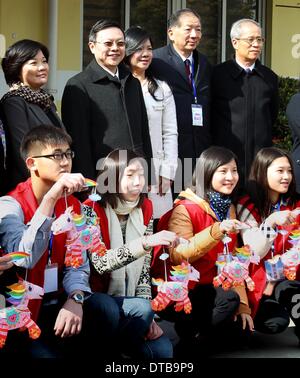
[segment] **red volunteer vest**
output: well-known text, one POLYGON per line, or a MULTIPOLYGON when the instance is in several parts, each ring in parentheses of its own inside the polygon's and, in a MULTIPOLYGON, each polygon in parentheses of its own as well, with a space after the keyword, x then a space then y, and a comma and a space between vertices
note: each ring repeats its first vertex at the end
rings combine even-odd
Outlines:
MULTIPOLYGON (((183 199, 175 203, 173 209, 172 209, 160 218, 158 225, 158 231, 164 230, 168 230, 168 223, 174 208, 179 205, 184 205, 189 214, 193 227, 193 233, 194 235, 217 222, 212 216, 208 214, 197 204, 187 199, 183 199)), ((202 257, 192 263, 192 264, 200 273, 200 283, 190 282, 189 287, 190 289, 199 284, 211 284, 214 278, 217 274, 216 262, 218 253, 223 252, 224 244, 220 241, 217 245, 202 257)), ((161 247, 155 247, 151 267, 151 277, 165 279, 164 266, 164 262, 158 258, 163 253, 164 249, 161 247)), ((236 234, 229 234, 232 240, 229 244, 229 249, 231 252, 236 244, 236 234)), ((170 272, 172 264, 169 259, 166 260, 167 266, 167 272, 170 272)))
MULTIPOLYGON (((97 202, 93 202, 89 199, 83 203, 93 208, 94 203, 94 210, 99 218, 100 228, 102 236, 103 241, 107 249, 110 249, 110 237, 109 233, 108 222, 104 208, 97 202)), ((110 273, 106 273, 100 276, 92 264, 90 264, 91 268, 90 280, 90 284, 92 291, 97 292, 107 292, 110 278, 110 273)), ((141 207, 143 213, 144 221, 144 225, 148 226, 153 213, 153 208, 152 203, 149 199, 145 198, 141 207)))
MULTIPOLYGON (((18 201, 22 209, 24 216, 24 223, 27 224, 32 218, 39 206, 32 190, 31 179, 29 178, 28 180, 17 185, 15 189, 7 194, 18 201)), ((62 275, 64 266, 65 250, 66 234, 55 235, 53 239, 51 259, 51 263, 57 263, 58 267, 58 283, 61 287, 62 281, 62 275)), ((44 271, 48 261, 49 252, 47 248, 42 256, 35 266, 31 269, 28 269, 27 276, 27 280, 42 287, 44 286, 44 271)), ((32 319, 36 321, 38 317, 42 300, 34 299, 29 302, 29 308, 32 314, 32 319)), ((68 206, 73 206, 74 212, 79 213, 81 212, 80 203, 75 197, 71 196, 67 197, 68 206)), ((59 217, 66 209, 65 201, 63 197, 62 199, 58 200, 55 209, 55 216, 59 217)))
MULTIPOLYGON (((271 258, 271 249, 264 258, 260 262, 258 265, 250 264, 249 269, 249 275, 253 280, 255 284, 255 289, 251 292, 249 291, 247 292, 253 318, 256 315, 260 301, 267 283, 266 274, 264 266, 264 261, 271 258)), ((283 242, 285 250, 286 250, 292 247, 288 241, 291 231, 299 228, 300 218, 300 214, 296 219, 296 223, 289 226, 283 226, 285 227, 278 226, 279 230, 283 228, 289 232, 288 234, 284 235, 279 234, 274 242, 274 255, 282 254, 283 246, 283 242)), ((249 202, 249 196, 245 196, 239 200, 239 204, 243 205, 248 209, 259 225, 263 222, 259 214, 255 208, 253 203, 249 202)), ((293 207, 281 205, 280 210, 292 210, 295 208, 300 206, 300 200, 293 207)), ((297 280, 300 280, 300 270, 298 265, 297 274, 297 280)))

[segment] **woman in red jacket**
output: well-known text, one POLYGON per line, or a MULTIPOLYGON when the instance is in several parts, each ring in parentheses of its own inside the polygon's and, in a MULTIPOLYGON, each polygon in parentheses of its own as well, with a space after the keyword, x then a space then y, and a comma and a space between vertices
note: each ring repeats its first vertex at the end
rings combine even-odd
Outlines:
MULTIPOLYGON (((229 150, 221 147, 210 147, 202 153, 198 161, 193 177, 193 183, 192 187, 180 193, 174 204, 174 208, 159 220, 158 229, 167 229, 174 232, 180 237, 190 240, 188 244, 181 244, 174 248, 170 248, 170 264, 175 265, 187 260, 200 272, 200 282, 190 288, 189 295, 192 305, 192 312, 188 315, 183 312, 175 312, 173 307, 169 307, 164 311, 160 313, 162 317, 175 322, 175 329, 180 337, 190 342, 197 333, 210 335, 213 329, 217 334, 231 324, 236 314, 241 314, 244 329, 248 325, 252 330, 252 321, 246 293, 244 288, 237 288, 238 294, 233 290, 224 291, 221 287, 215 288, 212 283, 214 278, 217 274, 216 262, 219 254, 223 254, 225 237, 230 235, 229 250, 233 252, 236 240, 236 234, 241 224, 236 218, 235 208, 232 203, 233 195, 239 179, 236 156, 229 150)), ((153 259, 151 275, 156 278, 164 278, 163 264, 159 257, 161 251, 157 250, 153 259)))
POLYGON ((255 283, 255 291, 247 293, 254 318, 255 329, 265 333, 278 333, 284 331, 289 324, 291 316, 296 326, 295 332, 300 339, 300 311, 298 306, 300 290, 300 273, 298 268, 295 281, 285 279, 283 267, 277 256, 292 248, 290 236, 292 231, 299 228, 300 217, 295 209, 300 207, 299 197, 295 191, 295 180, 292 163, 288 154, 274 147, 260 149, 253 163, 248 182, 248 195, 240 199, 238 206, 238 218, 251 224, 252 228, 241 231, 244 243, 249 245, 260 256, 261 260, 259 265, 250 266, 250 275, 255 283))
POLYGON ((159 358, 169 358, 173 355, 172 345, 170 341, 163 333, 159 326, 153 321, 154 315, 150 305, 151 293, 150 278, 149 274, 152 248, 158 245, 168 246, 177 239, 175 232, 164 231, 153 234, 152 204, 143 192, 145 183, 143 160, 134 152, 127 150, 114 150, 103 161, 99 172, 97 188, 103 198, 95 203, 88 199, 85 203, 90 206, 89 212, 93 209, 99 220, 102 239, 105 245, 103 252, 90 254, 90 259, 92 268, 91 277, 91 289, 97 292, 104 292, 111 295, 120 308, 120 335, 126 349, 133 357, 146 359, 159 358))

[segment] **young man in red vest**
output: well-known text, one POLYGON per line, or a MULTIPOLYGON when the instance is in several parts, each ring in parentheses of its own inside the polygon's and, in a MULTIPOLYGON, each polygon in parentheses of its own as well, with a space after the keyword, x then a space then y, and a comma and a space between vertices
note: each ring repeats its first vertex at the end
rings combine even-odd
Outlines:
MULTIPOLYGON (((26 280, 43 287, 45 294, 43 300, 32 300, 28 303, 33 317, 43 332, 38 340, 30 340, 26 332, 10 331, 7 342, 8 349, 15 353, 19 347, 22 353, 37 357, 55 357, 74 352, 76 347, 77 352, 92 354, 94 341, 109 344, 109 340, 113 340, 117 329, 119 312, 115 303, 108 295, 99 293, 92 294, 89 285, 89 263, 85 252, 83 265, 77 269, 64 267, 66 234, 62 234, 52 237, 51 226, 55 218, 63 214, 67 206, 73 206, 74 213, 81 213, 81 203, 71 194, 83 190, 85 182, 84 177, 78 173, 71 173, 73 153, 70 147, 72 141, 70 136, 60 129, 42 125, 29 131, 21 143, 21 153, 30 172, 30 178, 20 184, 6 196, 0 198, 0 242, 5 253, 16 251, 27 251, 31 256, 19 261, 18 273, 24 276, 26 280)), ((109 354, 109 345, 107 345, 104 355, 109 354)))

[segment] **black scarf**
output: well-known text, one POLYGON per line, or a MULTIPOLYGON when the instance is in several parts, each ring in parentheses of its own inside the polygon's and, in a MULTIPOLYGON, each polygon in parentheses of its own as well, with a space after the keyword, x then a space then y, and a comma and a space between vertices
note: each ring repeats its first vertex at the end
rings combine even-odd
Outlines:
POLYGON ((28 86, 23 85, 19 83, 14 85, 14 86, 9 92, 4 95, 1 101, 3 101, 7 98, 14 96, 18 96, 24 98, 25 101, 36 104, 42 108, 45 112, 50 109, 51 106, 53 102, 53 96, 52 96, 47 93, 42 89, 36 90, 32 89, 28 86))
POLYGON ((208 199, 209 197, 209 202, 212 209, 215 213, 220 221, 222 222, 223 220, 227 218, 228 211, 230 207, 231 203, 231 198, 228 196, 220 193, 218 192, 212 191, 207 193, 208 199))

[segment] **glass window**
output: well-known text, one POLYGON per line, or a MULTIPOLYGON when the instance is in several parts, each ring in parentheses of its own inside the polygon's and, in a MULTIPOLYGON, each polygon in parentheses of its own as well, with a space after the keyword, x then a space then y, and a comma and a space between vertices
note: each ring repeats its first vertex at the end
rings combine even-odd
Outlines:
POLYGON ((257 20, 257 13, 258 11, 257 6, 258 0, 231 0, 227 1, 226 33, 226 60, 232 58, 234 51, 232 47, 230 36, 230 32, 232 24, 236 21, 243 18, 248 18, 252 19, 257 20))
POLYGON ((130 26, 134 26, 138 25, 146 29, 150 35, 153 42, 155 48, 161 47, 167 43, 167 1, 163 0, 130 0, 130 26))
POLYGON ((100 19, 110 19, 118 22, 122 28, 124 28, 125 12, 125 0, 84 0, 83 11, 83 69, 88 65, 92 58, 92 55, 89 49, 88 44, 88 40, 89 32, 92 26, 100 19))
POLYGON ((199 14, 201 18, 202 34, 202 38, 198 48, 200 52, 207 56, 211 64, 215 64, 221 60, 221 0, 186 0, 186 6, 194 10, 199 14))

